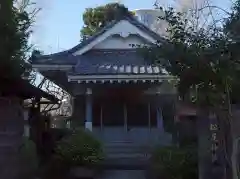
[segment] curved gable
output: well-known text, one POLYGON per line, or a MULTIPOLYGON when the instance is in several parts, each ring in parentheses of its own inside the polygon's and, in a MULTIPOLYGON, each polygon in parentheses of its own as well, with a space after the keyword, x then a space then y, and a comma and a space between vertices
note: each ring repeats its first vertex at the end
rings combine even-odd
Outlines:
POLYGON ((87 45, 73 53, 73 55, 80 55, 84 53, 93 48, 99 44, 103 42, 108 38, 112 36, 116 35, 120 36, 119 41, 125 39, 129 38, 132 35, 138 36, 140 40, 141 39, 145 39, 148 42, 154 44, 159 39, 155 39, 152 35, 147 33, 140 29, 138 27, 131 23, 127 20, 123 19, 124 20, 121 20, 112 27, 105 32, 101 35, 95 39, 87 45))

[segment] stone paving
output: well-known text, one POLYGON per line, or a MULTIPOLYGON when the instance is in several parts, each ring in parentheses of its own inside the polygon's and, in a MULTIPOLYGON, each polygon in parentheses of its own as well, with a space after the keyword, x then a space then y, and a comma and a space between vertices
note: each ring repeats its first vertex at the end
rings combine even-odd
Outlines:
POLYGON ((143 170, 106 170, 102 175, 97 177, 96 179, 145 179, 145 171, 143 170))

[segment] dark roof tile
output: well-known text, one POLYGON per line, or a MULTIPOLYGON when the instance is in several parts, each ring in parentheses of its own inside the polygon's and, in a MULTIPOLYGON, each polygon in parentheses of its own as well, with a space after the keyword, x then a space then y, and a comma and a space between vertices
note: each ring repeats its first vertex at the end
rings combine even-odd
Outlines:
POLYGON ((70 74, 75 75, 84 75, 105 74, 141 74, 145 73, 152 74, 157 74, 162 73, 162 72, 159 67, 158 67, 154 65, 147 59, 146 59, 135 50, 129 49, 131 50, 112 50, 114 51, 94 50, 90 51, 84 55, 78 56, 78 62, 74 69, 70 74))

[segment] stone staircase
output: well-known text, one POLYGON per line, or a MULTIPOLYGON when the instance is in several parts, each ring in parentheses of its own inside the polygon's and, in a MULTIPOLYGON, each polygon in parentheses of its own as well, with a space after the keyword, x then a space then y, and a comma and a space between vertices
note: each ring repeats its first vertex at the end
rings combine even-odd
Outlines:
POLYGON ((149 147, 143 146, 138 145, 131 142, 122 141, 118 142, 113 142, 106 144, 105 143, 104 150, 106 157, 104 163, 105 168, 120 169, 144 169, 147 164, 148 160, 150 156, 150 151, 149 147))

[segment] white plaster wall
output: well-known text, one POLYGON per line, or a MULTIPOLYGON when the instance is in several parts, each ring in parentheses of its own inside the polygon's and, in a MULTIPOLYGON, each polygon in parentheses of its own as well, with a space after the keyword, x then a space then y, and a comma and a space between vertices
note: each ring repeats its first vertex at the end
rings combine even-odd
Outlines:
POLYGON ((124 38, 120 36, 113 36, 109 37, 98 44, 92 49, 125 49, 136 48, 137 46, 132 47, 133 43, 135 45, 146 45, 146 42, 141 38, 135 35, 131 35, 125 38, 124 38))
POLYGON ((132 24, 126 20, 122 20, 120 21, 110 29, 101 35, 92 42, 83 48, 73 53, 73 55, 80 55, 86 52, 102 42, 109 37, 110 37, 117 34, 123 37, 123 38, 127 38, 128 36, 133 34, 138 35, 144 39, 145 39, 151 43, 156 43, 156 39, 155 39, 148 34, 142 31, 137 27, 132 24))

